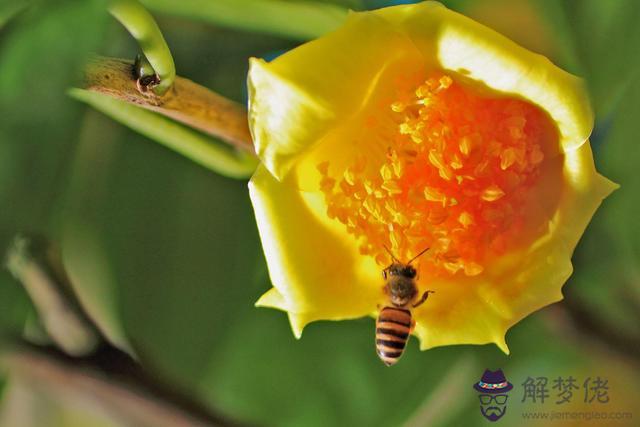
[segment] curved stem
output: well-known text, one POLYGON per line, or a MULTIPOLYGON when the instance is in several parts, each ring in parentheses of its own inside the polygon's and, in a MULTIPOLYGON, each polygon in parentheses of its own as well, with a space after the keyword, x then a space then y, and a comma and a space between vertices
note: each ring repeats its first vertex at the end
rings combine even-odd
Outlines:
POLYGON ((163 95, 172 87, 176 76, 175 65, 169 49, 160 30, 151 14, 136 0, 112 0, 109 5, 109 11, 129 32, 137 41, 144 54, 158 76, 160 80, 159 84, 152 89, 156 95, 163 95))

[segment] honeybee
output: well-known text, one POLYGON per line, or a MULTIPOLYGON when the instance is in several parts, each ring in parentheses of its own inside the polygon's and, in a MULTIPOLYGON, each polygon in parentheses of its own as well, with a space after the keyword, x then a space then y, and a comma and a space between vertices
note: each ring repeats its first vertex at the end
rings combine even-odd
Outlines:
POLYGON ((388 366, 395 364, 402 355, 410 334, 415 324, 412 315, 411 310, 423 304, 427 299, 429 294, 435 292, 430 290, 425 291, 417 302, 414 302, 418 296, 418 290, 416 284, 417 270, 410 264, 416 259, 429 250, 429 248, 425 249, 407 263, 401 263, 393 254, 385 245, 385 248, 394 261, 382 271, 385 281, 384 292, 389 298, 390 304, 383 307, 379 312, 376 322, 376 351, 381 360, 388 366))

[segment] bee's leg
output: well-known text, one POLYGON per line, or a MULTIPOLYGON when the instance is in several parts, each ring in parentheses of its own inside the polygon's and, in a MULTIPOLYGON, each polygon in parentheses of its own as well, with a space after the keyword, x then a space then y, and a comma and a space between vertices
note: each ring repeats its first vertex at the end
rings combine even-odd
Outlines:
POLYGON ((411 321, 410 331, 409 332, 410 334, 413 333, 416 323, 414 318, 412 318, 411 321))
POLYGON ((435 291, 428 290, 424 292, 420 300, 411 307, 415 308, 421 305, 427 300, 429 293, 434 293, 435 291))

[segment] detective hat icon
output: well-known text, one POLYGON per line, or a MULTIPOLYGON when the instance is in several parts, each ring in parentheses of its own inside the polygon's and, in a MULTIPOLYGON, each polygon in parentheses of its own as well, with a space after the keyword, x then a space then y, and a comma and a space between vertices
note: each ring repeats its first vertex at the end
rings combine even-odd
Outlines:
POLYGON ((513 385, 507 381, 502 370, 492 371, 486 369, 482 376, 481 380, 478 383, 474 384, 474 389, 482 393, 497 394, 505 393, 509 391, 513 388, 513 385))

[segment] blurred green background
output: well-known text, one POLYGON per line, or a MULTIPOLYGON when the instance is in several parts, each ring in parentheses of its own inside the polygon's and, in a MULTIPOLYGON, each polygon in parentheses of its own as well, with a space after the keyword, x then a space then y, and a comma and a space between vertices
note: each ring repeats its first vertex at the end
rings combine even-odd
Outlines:
MULTIPOLYGON (((471 388, 486 368, 502 368, 515 387, 500 426, 546 425, 544 421, 523 420, 523 411, 634 411, 635 420, 565 422, 561 425, 640 425, 640 413, 634 405, 640 400, 640 220, 639 136, 640 132, 640 2, 588 0, 451 0, 443 3, 494 28, 587 80, 598 119, 592 141, 599 171, 622 186, 600 208, 574 256, 575 273, 564 288, 566 300, 531 315, 506 335, 512 354, 506 357, 496 346, 455 346, 419 352, 414 338, 400 364, 388 369, 378 360, 373 347, 374 319, 313 323, 299 341, 294 340, 284 313, 252 306, 270 285, 245 182, 224 178, 139 135, 69 97, 66 89, 77 85, 88 53, 132 59, 139 50, 133 38, 107 13, 104 1, 0 1, 0 252, 18 232, 41 232, 60 244, 76 293, 113 343, 134 353, 147 372, 237 422, 268 426, 480 426, 490 424, 480 415, 477 396, 471 388), (598 376, 608 378, 610 402, 606 404, 583 403, 583 389, 577 390, 572 405, 557 405, 550 379, 571 376, 581 379, 598 376), (527 377, 548 376, 551 397, 543 404, 524 403, 521 384, 527 377)), ((325 2, 270 1, 144 0, 144 4, 154 13, 174 56, 178 73, 238 102, 246 102, 245 82, 249 56, 270 58, 328 29, 340 20, 345 8, 361 10, 399 3, 394 1, 336 0, 325 2)), ((134 426, 118 414, 31 386, 11 371, 1 370, 0 424, 8 426, 134 426)), ((22 286, 5 270, 0 271, 0 338, 20 334, 35 312, 22 286)))

